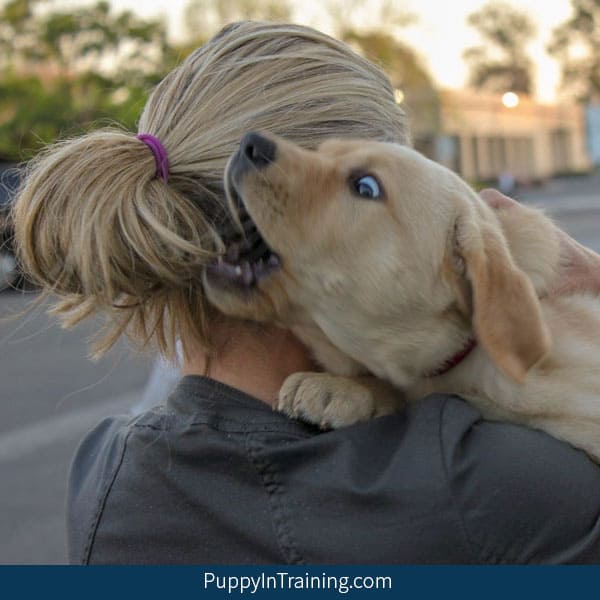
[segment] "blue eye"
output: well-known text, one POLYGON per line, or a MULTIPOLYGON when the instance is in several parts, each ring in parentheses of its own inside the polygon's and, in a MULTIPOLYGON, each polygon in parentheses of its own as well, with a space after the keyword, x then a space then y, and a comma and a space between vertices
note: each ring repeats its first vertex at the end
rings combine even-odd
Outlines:
POLYGON ((366 199, 379 199, 381 196, 381 191, 380 186, 376 178, 370 175, 367 175, 354 180, 354 189, 359 196, 366 199))

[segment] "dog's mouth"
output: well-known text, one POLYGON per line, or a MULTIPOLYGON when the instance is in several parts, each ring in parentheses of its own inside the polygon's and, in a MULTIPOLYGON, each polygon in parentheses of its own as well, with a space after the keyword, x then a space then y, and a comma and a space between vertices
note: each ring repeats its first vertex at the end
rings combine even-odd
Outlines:
POLYGON ((207 266, 208 273, 214 278, 242 289, 250 289, 256 287, 258 283, 280 268, 280 258, 268 245, 262 236, 257 226, 251 218, 235 185, 228 172, 225 179, 225 187, 230 206, 235 213, 242 230, 231 221, 221 233, 221 239, 225 246, 225 252, 207 266))

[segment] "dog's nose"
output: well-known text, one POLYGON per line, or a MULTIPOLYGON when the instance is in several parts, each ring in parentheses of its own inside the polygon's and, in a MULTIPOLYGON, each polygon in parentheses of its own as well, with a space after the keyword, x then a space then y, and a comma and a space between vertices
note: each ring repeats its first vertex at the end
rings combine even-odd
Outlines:
POLYGON ((240 144, 241 155, 247 160, 256 168, 260 169, 265 167, 275 160, 276 152, 276 144, 261 134, 251 132, 244 136, 240 144))

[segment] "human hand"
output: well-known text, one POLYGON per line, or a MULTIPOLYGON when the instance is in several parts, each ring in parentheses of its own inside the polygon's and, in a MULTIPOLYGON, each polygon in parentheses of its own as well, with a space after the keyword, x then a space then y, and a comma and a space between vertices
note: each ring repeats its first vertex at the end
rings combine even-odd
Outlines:
MULTIPOLYGON (((556 226, 556 233, 560 241, 560 259, 561 267, 558 278, 550 292, 554 295, 567 295, 578 291, 600 293, 600 255, 580 244, 556 226)), ((493 210, 522 210, 523 208, 519 203, 494 189, 485 189, 480 192, 481 197, 493 210)))

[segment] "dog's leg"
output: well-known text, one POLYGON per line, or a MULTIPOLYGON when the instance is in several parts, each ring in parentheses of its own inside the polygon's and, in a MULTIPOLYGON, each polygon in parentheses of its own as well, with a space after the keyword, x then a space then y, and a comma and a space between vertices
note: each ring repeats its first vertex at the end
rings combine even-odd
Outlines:
POLYGON ((346 377, 314 372, 300 372, 287 377, 281 389, 279 395, 278 409, 292 417, 301 419, 324 428, 338 428, 379 416, 397 412, 405 405, 403 393, 386 382, 371 376, 346 377))

